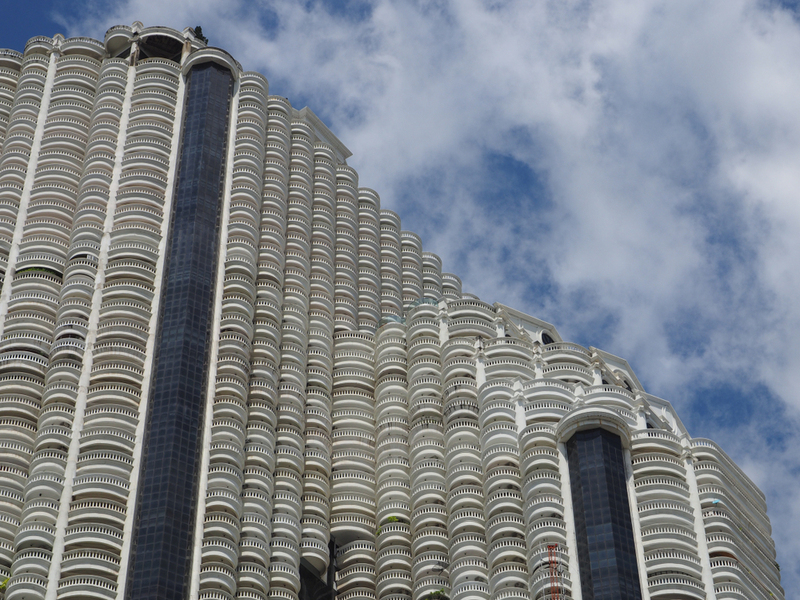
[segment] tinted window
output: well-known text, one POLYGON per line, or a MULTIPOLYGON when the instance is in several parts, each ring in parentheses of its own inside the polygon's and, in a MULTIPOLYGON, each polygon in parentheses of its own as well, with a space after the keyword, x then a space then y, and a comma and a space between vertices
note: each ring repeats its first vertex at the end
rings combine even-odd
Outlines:
POLYGON ((619 437, 603 429, 594 429, 576 433, 567 443, 567 447, 578 550, 578 558, 582 591, 584 600, 641 600, 641 594, 630 510, 627 492, 623 450, 619 437))
POLYGON ((233 80, 230 71, 208 63, 193 67, 189 76, 179 166, 174 198, 155 355, 155 364, 150 396, 137 517, 128 597, 138 599, 183 599, 186 594, 196 507, 199 455, 208 369, 217 256, 221 192, 231 93, 233 80))

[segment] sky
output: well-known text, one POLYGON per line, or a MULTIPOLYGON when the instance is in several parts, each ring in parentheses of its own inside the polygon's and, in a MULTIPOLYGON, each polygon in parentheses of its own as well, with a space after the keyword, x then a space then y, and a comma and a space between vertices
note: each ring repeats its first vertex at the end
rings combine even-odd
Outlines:
POLYGON ((466 290, 490 302, 500 301, 554 324, 563 338, 626 357, 647 391, 672 402, 692 435, 717 440, 766 494, 787 598, 800 598, 800 388, 794 380, 800 371, 800 26, 799 3, 762 0, 341 0, 336 2, 283 0, 86 0, 15 2, 0 24, 0 46, 21 50, 33 35, 84 35, 102 39, 106 28, 135 21, 178 28, 201 25, 211 44, 227 49, 247 68, 267 75, 271 93, 286 96, 297 109, 308 105, 354 154, 348 161, 359 173, 361 185, 379 191, 383 206, 401 214, 404 228, 420 234, 426 249, 441 255, 445 270, 459 274, 466 290))

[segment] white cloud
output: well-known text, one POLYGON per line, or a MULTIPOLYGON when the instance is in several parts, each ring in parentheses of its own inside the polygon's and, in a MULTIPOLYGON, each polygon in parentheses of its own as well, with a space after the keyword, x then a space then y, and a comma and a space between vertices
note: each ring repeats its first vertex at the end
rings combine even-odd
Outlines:
MULTIPOLYGON (((762 381, 797 420, 800 402, 794 379, 800 357, 800 235, 800 120, 796 104, 800 93, 800 29, 792 14, 757 0, 598 2, 378 0, 363 23, 346 14, 330 15, 324 3, 183 1, 129 0, 74 26, 75 33, 100 35, 111 23, 139 21, 181 27, 201 23, 213 43, 229 49, 246 67, 266 73, 275 92, 308 102, 353 151, 362 184, 379 190, 385 206, 396 210, 465 282, 465 288, 491 301, 500 300, 558 324, 563 335, 627 356, 650 391, 674 400, 680 409, 695 401, 692 385, 730 379, 746 385, 762 381), (529 165, 546 184, 547 203, 521 189, 512 202, 523 211, 516 215, 476 193, 487 186, 486 156, 500 154, 529 165), (258 17, 260 11, 277 15, 277 27, 258 17), (546 295, 531 290, 531 282, 548 284, 546 295)), ((746 462, 750 446, 766 453, 769 477, 759 481, 771 499, 787 590, 800 586, 800 574, 785 568, 800 563, 800 527, 792 503, 800 489, 796 458, 765 445, 766 431, 741 428, 732 455, 746 462)))

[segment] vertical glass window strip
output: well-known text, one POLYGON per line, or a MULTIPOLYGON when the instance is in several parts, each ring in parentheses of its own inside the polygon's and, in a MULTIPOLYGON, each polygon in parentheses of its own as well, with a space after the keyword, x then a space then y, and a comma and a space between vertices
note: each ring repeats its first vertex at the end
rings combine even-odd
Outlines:
POLYGON ((146 428, 134 547, 128 588, 131 599, 184 599, 187 591, 196 505, 198 473, 211 332, 225 153, 233 79, 229 71, 211 62, 192 67, 187 84, 186 105, 164 280, 149 411, 146 428))
POLYGON ((619 437, 603 429, 593 429, 576 433, 566 444, 567 448, 577 540, 581 587, 584 600, 641 600, 641 594, 624 465, 624 455, 619 437))

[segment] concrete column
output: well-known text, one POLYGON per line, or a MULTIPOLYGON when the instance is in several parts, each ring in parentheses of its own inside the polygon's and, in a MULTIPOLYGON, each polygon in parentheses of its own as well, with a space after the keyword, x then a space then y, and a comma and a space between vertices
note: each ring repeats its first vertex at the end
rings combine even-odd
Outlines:
POLYGON ((642 597, 643 600, 649 600, 650 598, 648 583, 648 579, 643 546, 641 527, 638 511, 638 503, 635 491, 631 452, 629 448, 623 448, 624 461, 626 478, 626 486, 628 495, 632 524, 633 534, 637 560, 642 597))
POLYGON ((558 442, 559 462, 559 471, 561 478, 561 491, 564 508, 564 513, 569 561, 569 567, 572 585, 572 600, 583 600, 582 595, 580 573, 578 561, 578 549, 575 524, 568 460, 566 446, 563 442, 558 442))
POLYGON ((689 486, 690 490, 690 504, 693 510, 694 522, 694 531, 697 537, 698 554, 701 562, 702 572, 702 580, 704 585, 707 600, 716 600, 715 590, 703 517, 701 504, 696 476, 693 465, 693 457, 689 448, 684 451, 683 459, 686 472, 686 482, 689 486))

